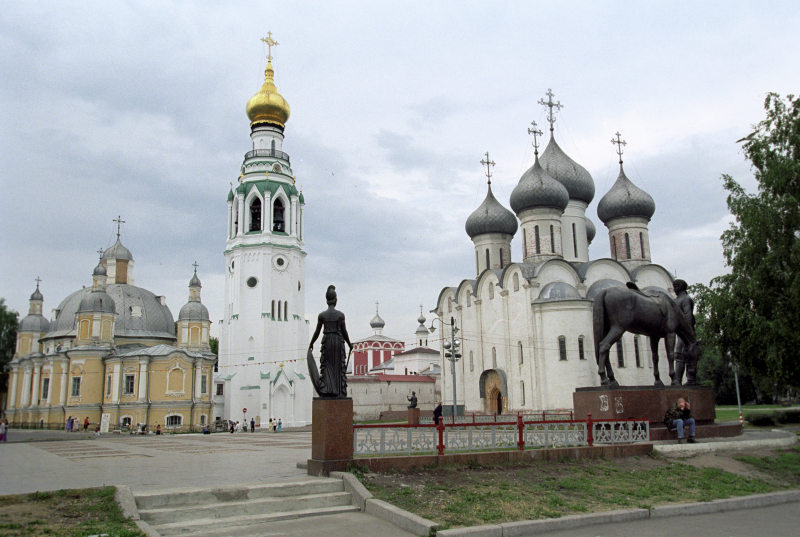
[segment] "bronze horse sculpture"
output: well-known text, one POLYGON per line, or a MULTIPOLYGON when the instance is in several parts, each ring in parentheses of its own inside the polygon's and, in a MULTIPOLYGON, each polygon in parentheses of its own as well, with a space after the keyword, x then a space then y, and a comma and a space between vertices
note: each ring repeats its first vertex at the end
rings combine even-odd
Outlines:
POLYGON ((602 386, 618 387, 609 359, 609 350, 622 336, 626 332, 649 336, 654 368, 655 386, 663 386, 658 369, 658 344, 662 337, 665 341, 669 366, 669 374, 673 386, 680 386, 680 380, 676 378, 674 366, 674 350, 677 336, 685 343, 687 353, 697 358, 699 349, 693 328, 669 295, 659 292, 645 294, 638 290, 635 284, 628 282, 628 289, 610 288, 601 291, 594 297, 593 312, 593 328, 596 358, 602 386))

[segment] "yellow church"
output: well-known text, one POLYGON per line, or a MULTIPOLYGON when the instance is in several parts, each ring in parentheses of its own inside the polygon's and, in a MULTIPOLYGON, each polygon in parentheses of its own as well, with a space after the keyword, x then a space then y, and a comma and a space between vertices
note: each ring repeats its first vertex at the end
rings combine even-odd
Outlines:
POLYGON ((134 285, 132 253, 119 241, 119 228, 116 243, 105 251, 92 274, 92 284, 69 295, 58 305, 49 321, 41 314, 44 300, 38 284, 30 299, 29 313, 19 323, 15 354, 11 362, 6 415, 12 427, 45 428, 64 428, 69 417, 75 418, 76 427, 88 417, 92 430, 99 426, 102 431, 141 430, 143 424, 151 432, 159 426, 165 431, 199 431, 210 422, 213 408, 212 381, 216 359, 209 346, 210 317, 200 298, 201 284, 196 271, 189 282, 189 300, 181 309, 176 323, 163 297, 134 285))

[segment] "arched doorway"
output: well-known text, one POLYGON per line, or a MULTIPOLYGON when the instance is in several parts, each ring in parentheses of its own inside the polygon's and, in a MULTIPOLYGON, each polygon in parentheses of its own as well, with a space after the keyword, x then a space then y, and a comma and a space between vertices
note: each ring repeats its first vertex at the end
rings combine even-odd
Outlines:
POLYGON ((499 369, 491 369, 483 372, 480 378, 479 392, 483 401, 484 412, 488 414, 501 414, 507 406, 507 385, 505 373, 499 369))
POLYGON ((493 414, 502 414, 503 404, 503 398, 502 393, 499 388, 495 387, 492 390, 488 398, 487 397, 489 405, 488 413, 493 414))

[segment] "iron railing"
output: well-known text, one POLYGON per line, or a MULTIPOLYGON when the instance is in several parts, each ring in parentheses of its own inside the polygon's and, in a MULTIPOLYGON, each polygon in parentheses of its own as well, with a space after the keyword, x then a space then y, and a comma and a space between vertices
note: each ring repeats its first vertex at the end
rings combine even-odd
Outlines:
POLYGON ((282 159, 289 162, 289 155, 286 153, 278 150, 268 149, 253 149, 255 150, 248 151, 245 155, 245 160, 255 157, 273 157, 282 159))
MULTIPOLYGON (((472 413, 471 415, 451 416, 442 417, 446 423, 494 423, 498 422, 507 423, 516 423, 518 416, 517 414, 478 414, 472 413)), ((522 415, 524 421, 534 421, 538 419, 542 421, 550 421, 573 420, 573 411, 542 411, 527 413, 522 415)), ((433 417, 420 417, 420 424, 433 424, 433 417)))
POLYGON ((408 455, 453 452, 478 451, 518 450, 552 447, 607 445, 650 441, 649 420, 593 420, 589 414, 586 420, 567 419, 563 420, 547 419, 526 421, 519 413, 514 421, 447 423, 447 418, 442 418, 439 424, 403 425, 353 425, 353 440, 354 454, 363 456, 408 455))

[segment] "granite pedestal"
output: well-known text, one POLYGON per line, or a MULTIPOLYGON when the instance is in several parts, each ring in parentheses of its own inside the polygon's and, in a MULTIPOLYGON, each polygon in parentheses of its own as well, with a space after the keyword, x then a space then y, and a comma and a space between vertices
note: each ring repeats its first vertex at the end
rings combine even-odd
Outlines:
POLYGON ((315 476, 326 476, 332 471, 343 471, 347 469, 347 465, 353 458, 353 402, 351 398, 314 398, 312 402, 312 458, 308 460, 307 474, 315 476))
POLYGON ((407 413, 407 421, 409 425, 419 425, 420 417, 420 408, 408 408, 407 413))

